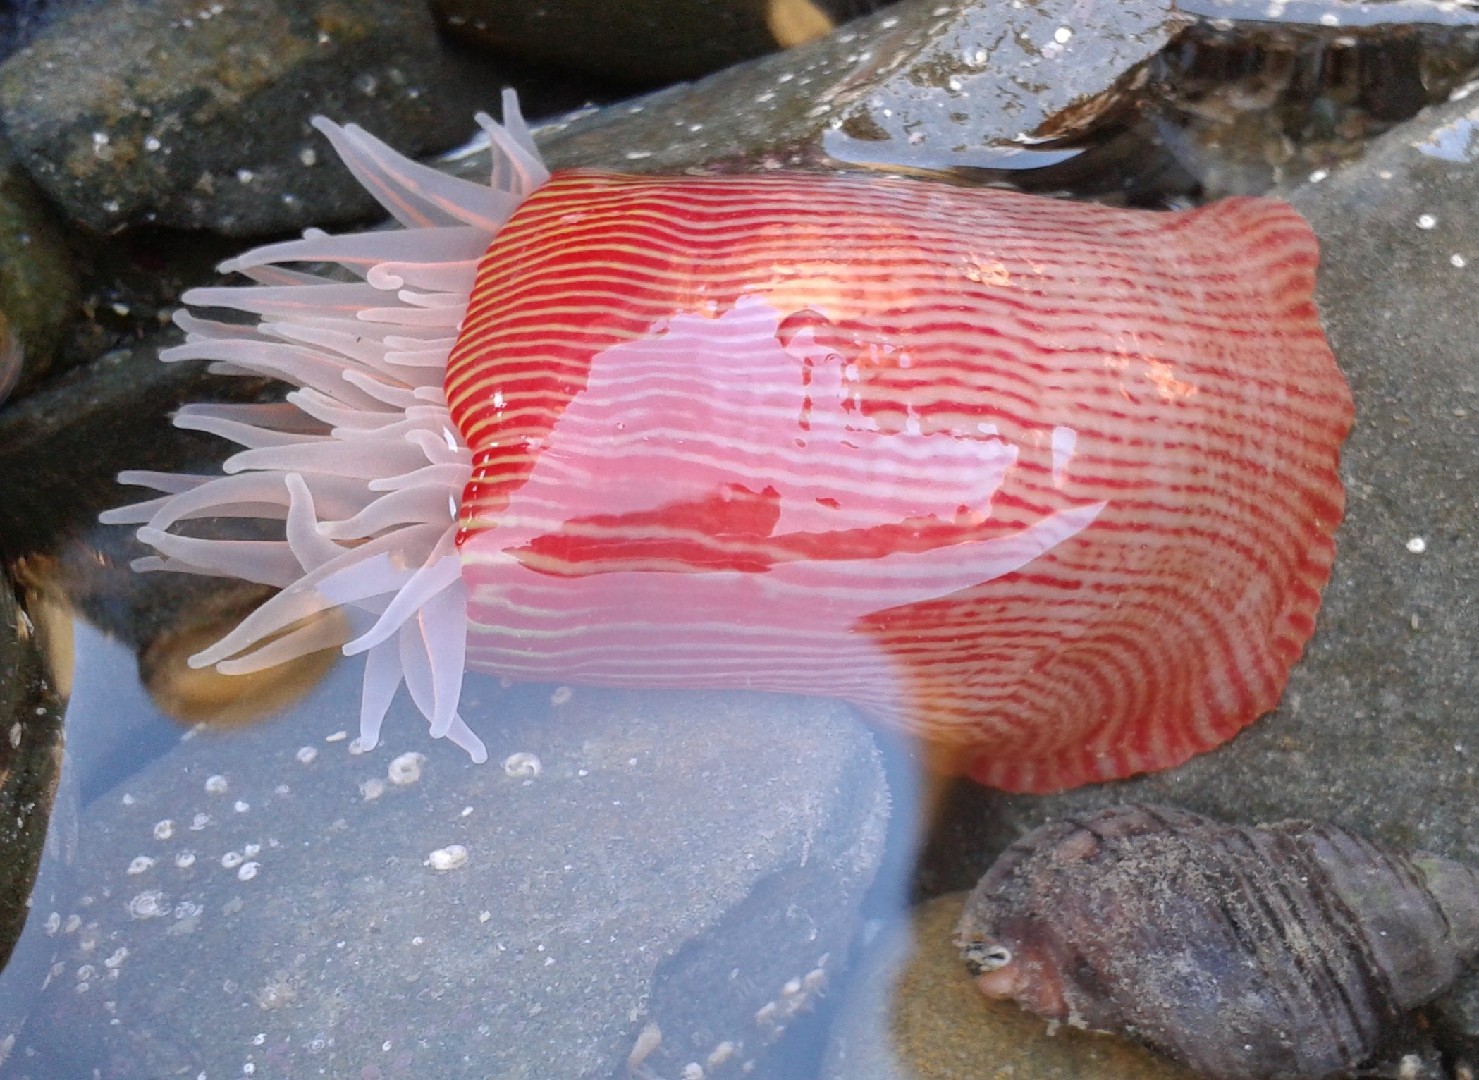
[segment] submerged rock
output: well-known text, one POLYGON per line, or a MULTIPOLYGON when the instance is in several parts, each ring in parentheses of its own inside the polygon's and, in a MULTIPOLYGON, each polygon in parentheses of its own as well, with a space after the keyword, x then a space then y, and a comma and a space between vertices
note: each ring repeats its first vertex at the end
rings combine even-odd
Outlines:
POLYGON ((79 894, 56 914, 66 950, 41 1020, 27 1032, 27 1059, 134 1075, 240 1075, 245 1066, 286 1074, 557 1077, 609 1076, 634 1063, 667 1077, 698 1061, 709 1077, 743 1074, 818 998, 842 963, 882 846, 887 800, 872 739, 841 707, 772 697, 624 694, 530 688, 503 694, 490 681, 475 684, 472 704, 500 716, 493 762, 474 767, 457 750, 349 755, 345 739, 323 739, 326 712, 345 713, 343 686, 333 681, 293 719, 226 739, 201 734, 95 802, 81 830, 79 894))

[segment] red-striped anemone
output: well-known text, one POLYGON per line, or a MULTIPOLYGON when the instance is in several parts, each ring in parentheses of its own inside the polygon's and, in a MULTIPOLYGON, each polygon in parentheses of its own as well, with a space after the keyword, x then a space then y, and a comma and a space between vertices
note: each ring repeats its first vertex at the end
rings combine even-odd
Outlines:
POLYGON ((1316 243, 1286 204, 1242 197, 1184 213, 1136 212, 921 181, 790 173, 684 178, 546 171, 509 95, 502 126, 480 117, 496 151, 493 184, 483 187, 408 161, 358 128, 318 125, 401 228, 269 245, 226 263, 255 284, 187 292, 186 303, 253 314, 254 323, 179 316, 187 341, 164 354, 294 383, 283 404, 187 406, 175 421, 240 443, 219 476, 123 473, 164 496, 110 513, 158 551, 144 566, 248 578, 283 590, 192 662, 244 673, 332 644, 319 611, 344 607, 365 622, 343 651, 367 654, 359 742, 368 748, 402 679, 432 728, 483 760, 487 751, 457 712, 464 665, 517 678, 642 687, 745 688, 838 696, 957 751, 976 778, 1011 789, 1046 790, 1168 766, 1224 740, 1274 704, 1312 629, 1344 501, 1336 464, 1353 408, 1312 306, 1316 243), (282 520, 281 541, 205 540, 178 529, 187 520, 222 514, 282 520), (294 268, 337 262, 351 282, 294 268))

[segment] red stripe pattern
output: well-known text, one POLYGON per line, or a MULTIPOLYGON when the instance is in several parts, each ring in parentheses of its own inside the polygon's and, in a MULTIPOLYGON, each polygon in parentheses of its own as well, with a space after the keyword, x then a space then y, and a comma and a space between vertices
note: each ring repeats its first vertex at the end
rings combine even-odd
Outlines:
POLYGON ((1289 206, 1239 198, 1181 214, 1131 211, 924 182, 810 176, 658 178, 559 173, 516 212, 483 259, 446 379, 448 406, 475 459, 461 506, 459 545, 471 594, 469 664, 509 676, 623 686, 743 688, 838 696, 959 752, 959 763, 985 784, 1043 792, 1169 766, 1223 741, 1274 705, 1312 629, 1344 502, 1336 464, 1353 408, 1312 306, 1315 238, 1289 206))

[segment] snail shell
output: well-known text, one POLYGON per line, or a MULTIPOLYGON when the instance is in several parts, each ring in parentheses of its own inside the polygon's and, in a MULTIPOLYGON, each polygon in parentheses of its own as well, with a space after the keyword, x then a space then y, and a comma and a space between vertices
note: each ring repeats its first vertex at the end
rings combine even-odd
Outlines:
POLYGON ((1363 1062, 1401 1015, 1439 994, 1479 949, 1479 871, 1430 854, 1394 852, 1333 826, 1296 821, 1250 827, 1224 825, 1191 813, 1162 807, 1126 805, 1040 827, 1009 848, 970 894, 956 937, 985 995, 1009 998, 1048 1019, 1130 1036, 1219 1080, 1260 1080, 1327 1077, 1363 1062))

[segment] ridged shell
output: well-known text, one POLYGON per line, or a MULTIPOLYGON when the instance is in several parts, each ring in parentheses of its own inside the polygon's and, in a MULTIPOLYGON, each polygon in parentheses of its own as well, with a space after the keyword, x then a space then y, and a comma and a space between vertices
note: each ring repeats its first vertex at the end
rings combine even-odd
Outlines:
POLYGON ((510 676, 647 687, 735 687, 844 696, 881 718, 955 747, 975 778, 1009 789, 1049 790, 1171 765, 1224 740, 1274 705, 1313 625, 1344 501, 1336 461, 1353 409, 1311 304, 1316 247, 1307 225, 1284 203, 1237 198, 1184 214, 1137 212, 923 182, 793 175, 689 179, 560 173, 523 202, 483 258, 445 383, 449 408, 473 454, 473 477, 461 501, 461 552, 470 599, 469 663, 510 676))
POLYGON ((1216 1079, 1261 1080, 1327 1077, 1368 1059, 1397 1017, 1439 994, 1479 949, 1479 871, 1433 855, 1393 851, 1330 825, 1290 822, 1254 827, 1227 826, 1185 811, 1131 804, 1037 828, 1007 850, 971 893, 957 936, 985 994, 1012 999, 1050 1019, 1132 1036, 1216 1079))

